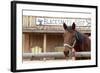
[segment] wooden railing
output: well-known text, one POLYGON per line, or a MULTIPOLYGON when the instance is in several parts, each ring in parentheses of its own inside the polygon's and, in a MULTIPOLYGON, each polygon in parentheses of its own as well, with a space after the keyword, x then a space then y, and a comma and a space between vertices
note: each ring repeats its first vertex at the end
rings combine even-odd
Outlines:
MULTIPOLYGON (((23 53, 23 58, 30 58, 28 59, 37 58, 55 58, 53 59, 58 58, 65 58, 64 53, 62 52, 46 52, 44 53, 40 53, 36 54, 32 53, 23 53)), ((75 52, 75 55, 73 56, 78 57, 91 57, 91 52, 87 51, 89 52, 75 52)), ((69 57, 74 55, 72 54, 71 53, 69 57)))

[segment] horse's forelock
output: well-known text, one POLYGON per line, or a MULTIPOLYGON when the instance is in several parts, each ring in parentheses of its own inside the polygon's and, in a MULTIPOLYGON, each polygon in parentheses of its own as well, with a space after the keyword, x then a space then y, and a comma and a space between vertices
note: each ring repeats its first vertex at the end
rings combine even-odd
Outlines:
POLYGON ((70 31, 69 32, 73 30, 72 27, 73 26, 68 26, 66 30, 66 31, 70 31))

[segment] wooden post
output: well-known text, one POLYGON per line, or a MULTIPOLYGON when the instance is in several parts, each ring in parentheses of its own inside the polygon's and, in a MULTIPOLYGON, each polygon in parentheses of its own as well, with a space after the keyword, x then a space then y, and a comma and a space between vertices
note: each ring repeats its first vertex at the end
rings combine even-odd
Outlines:
MULTIPOLYGON (((44 34, 43 43, 43 53, 46 53, 46 34, 44 34)), ((44 61, 46 61, 46 58, 43 58, 44 61)))
POLYGON ((29 41, 29 34, 25 34, 25 38, 24 41, 25 39, 24 44, 25 42, 24 48, 24 52, 30 52, 29 41))
POLYGON ((44 34, 43 45, 43 51, 45 54, 46 50, 46 34, 44 34))

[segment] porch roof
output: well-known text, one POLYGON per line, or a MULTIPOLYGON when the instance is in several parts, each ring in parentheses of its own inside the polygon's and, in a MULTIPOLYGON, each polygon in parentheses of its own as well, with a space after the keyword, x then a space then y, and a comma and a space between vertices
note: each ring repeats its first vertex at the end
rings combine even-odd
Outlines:
MULTIPOLYGON (((37 26, 33 27, 23 27, 22 31, 25 32, 39 33, 64 33, 64 31, 63 26, 37 26)), ((91 33, 91 32, 90 28, 92 27, 85 27, 87 26, 83 27, 85 26, 78 27, 80 26, 77 26, 76 29, 77 30, 83 33, 91 33)))

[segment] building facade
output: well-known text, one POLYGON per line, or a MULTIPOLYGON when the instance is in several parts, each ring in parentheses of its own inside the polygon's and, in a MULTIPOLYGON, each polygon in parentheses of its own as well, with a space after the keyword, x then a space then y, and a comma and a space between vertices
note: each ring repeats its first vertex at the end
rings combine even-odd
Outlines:
POLYGON ((71 25, 73 21, 74 22, 76 23, 76 28, 77 30, 90 36, 91 34, 91 19, 89 18, 76 18, 64 17, 66 18, 62 17, 53 17, 39 16, 41 17, 37 16, 25 16, 24 14, 23 18, 22 33, 23 37, 22 35, 23 40, 22 38, 23 43, 22 41, 23 47, 23 53, 35 53, 33 54, 38 53, 53 52, 62 52, 64 48, 63 47, 63 36, 64 30, 62 24, 63 26, 63 22, 64 22, 69 25, 71 25))

